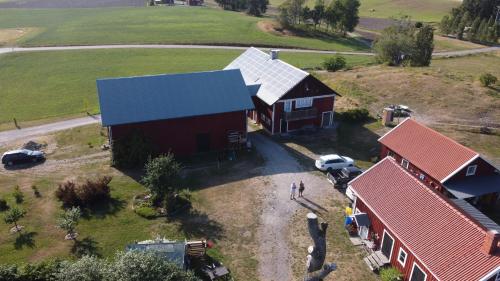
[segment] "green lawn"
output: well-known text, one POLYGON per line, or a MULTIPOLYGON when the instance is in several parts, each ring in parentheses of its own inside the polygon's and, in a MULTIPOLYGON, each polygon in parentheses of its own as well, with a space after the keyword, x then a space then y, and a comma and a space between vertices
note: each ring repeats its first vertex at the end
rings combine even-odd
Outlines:
MULTIPOLYGON (((17 119, 22 127, 28 125, 22 122, 43 119, 61 119, 78 115, 84 115, 86 111, 98 113, 98 106, 95 82, 96 78, 198 71, 217 70, 222 68, 239 55, 242 51, 213 50, 147 49, 117 49, 113 50, 99 50, 17 53, 0 56, 0 86, 2 98, 0 105, 0 124, 4 130, 13 126, 13 118, 17 119)), ((303 53, 282 53, 281 57, 286 61, 299 67, 313 68, 318 67, 327 55, 322 55, 303 53)), ((357 65, 371 63, 373 59, 369 57, 355 56, 346 56, 349 65, 357 65)))
POLYGON ((24 46, 79 45, 112 44, 150 44, 161 43, 184 44, 215 44, 279 46, 334 50, 366 50, 366 46, 354 39, 345 38, 334 36, 327 38, 313 38, 290 36, 280 36, 264 32, 257 27, 257 22, 263 18, 252 17, 242 13, 202 7, 182 7, 109 8, 91 9, 6 9, 0 10, 0 28, 39 27, 39 31, 20 39, 19 43, 24 46))
POLYGON ((453 0, 361 0, 360 16, 365 17, 387 18, 396 17, 403 15, 407 15, 411 16, 413 20, 416 20, 430 22, 438 22, 446 14, 451 11, 451 9, 460 5, 461 1, 453 0))

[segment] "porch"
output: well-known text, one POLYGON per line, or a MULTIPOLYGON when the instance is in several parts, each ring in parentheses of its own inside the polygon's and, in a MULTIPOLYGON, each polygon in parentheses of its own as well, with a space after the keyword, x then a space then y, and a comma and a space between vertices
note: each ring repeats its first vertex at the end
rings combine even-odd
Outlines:
POLYGON ((317 108, 310 108, 312 109, 298 110, 289 112, 285 112, 285 121, 295 121, 302 120, 313 119, 318 117, 318 112, 317 108))

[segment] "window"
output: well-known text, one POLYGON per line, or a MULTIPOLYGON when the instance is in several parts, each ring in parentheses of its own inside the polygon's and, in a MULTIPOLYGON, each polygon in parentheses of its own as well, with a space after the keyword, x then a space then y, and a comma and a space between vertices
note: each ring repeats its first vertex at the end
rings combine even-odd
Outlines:
POLYGON ((421 181, 422 179, 422 181, 425 180, 425 174, 421 173, 419 177, 421 181))
POLYGON ((476 175, 475 174, 477 168, 477 165, 470 165, 472 166, 468 166, 466 174, 466 176, 476 175))
POLYGON ((287 112, 291 112, 292 110, 292 101, 290 100, 288 100, 284 102, 284 111, 287 112))
POLYGON ((394 154, 395 156, 394 152, 389 150, 387 154, 387 156, 394 158, 394 154))
POLYGON ((401 161, 401 166, 407 169, 408 169, 409 165, 409 164, 408 160, 407 160, 403 158, 401 161))
POLYGON ((313 102, 313 99, 311 98, 299 98, 301 99, 296 99, 296 108, 302 108, 311 107, 313 102))
POLYGON ((398 256, 398 261, 404 268, 406 261, 407 257, 407 253, 402 249, 404 248, 400 248, 398 256))
POLYGON ((498 272, 496 276, 495 281, 500 281, 500 272, 498 272))
POLYGON ((414 263, 411 275, 409 281, 426 281, 427 275, 416 263, 414 263))

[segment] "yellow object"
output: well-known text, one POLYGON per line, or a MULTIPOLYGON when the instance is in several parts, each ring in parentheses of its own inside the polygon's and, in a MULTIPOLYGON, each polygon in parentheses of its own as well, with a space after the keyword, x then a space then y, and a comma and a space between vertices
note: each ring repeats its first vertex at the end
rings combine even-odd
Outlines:
POLYGON ((352 208, 348 207, 346 207, 345 212, 346 215, 348 216, 352 215, 352 208))

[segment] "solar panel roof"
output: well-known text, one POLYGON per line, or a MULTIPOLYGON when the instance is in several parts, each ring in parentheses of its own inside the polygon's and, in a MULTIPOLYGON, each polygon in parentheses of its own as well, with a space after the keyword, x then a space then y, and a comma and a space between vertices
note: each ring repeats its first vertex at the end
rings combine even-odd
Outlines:
POLYGON ((228 65, 224 69, 240 69, 240 70, 247 85, 262 84, 256 94, 257 96, 269 105, 273 104, 310 74, 304 71, 278 59, 271 59, 270 55, 256 48, 251 47, 228 65))

